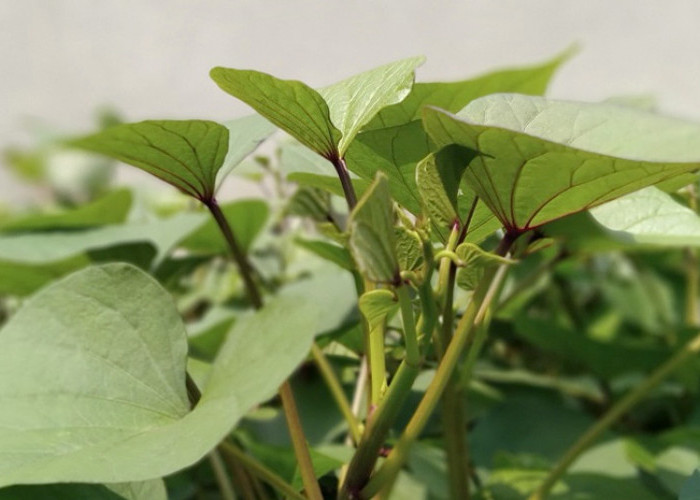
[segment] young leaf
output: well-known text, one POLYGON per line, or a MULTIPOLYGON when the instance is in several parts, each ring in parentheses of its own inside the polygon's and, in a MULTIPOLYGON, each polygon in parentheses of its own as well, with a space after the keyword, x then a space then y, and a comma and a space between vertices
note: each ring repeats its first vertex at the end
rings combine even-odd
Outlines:
POLYGON ((459 215, 458 196, 462 175, 474 155, 472 151, 462 147, 453 145, 448 146, 437 153, 429 155, 416 166, 416 181, 421 198, 428 214, 433 222, 443 228, 449 228, 461 222, 459 215))
POLYGON ((214 67, 209 75, 221 89, 246 103, 274 124, 320 155, 330 157, 337 153, 337 146, 343 134, 332 124, 327 103, 319 93, 302 82, 293 80, 282 80, 262 72, 219 67, 214 67))
POLYGON ((534 95, 540 95, 544 93, 555 71, 572 56, 576 48, 570 48, 548 61, 533 66, 495 71, 475 78, 455 82, 415 83, 409 95, 399 103, 382 109, 366 128, 368 130, 398 126, 421 119, 422 107, 432 106, 456 113, 474 99, 498 92, 507 92, 534 95))
POLYGON ((350 144, 361 128, 373 118, 379 110, 386 106, 397 103, 407 95, 412 85, 414 69, 423 62, 422 56, 403 60, 385 65, 354 76, 318 91, 314 90, 302 82, 291 80, 282 80, 261 72, 218 67, 211 70, 210 75, 221 89, 245 102, 273 123, 287 132, 309 148, 328 159, 342 158, 350 144))
POLYGON ((359 308, 361 312, 366 319, 369 325, 371 330, 373 330, 384 321, 387 316, 392 314, 398 309, 399 305, 397 298, 392 291, 385 289, 377 289, 364 293, 359 300, 359 308))
POLYGON ((228 174, 237 166, 263 142, 268 137, 275 131, 275 128, 270 122, 258 115, 251 115, 222 123, 229 130, 229 142, 227 154, 216 176, 216 186, 220 186, 228 174))
POLYGON ((198 461, 222 439, 249 409, 271 397, 306 355, 315 334, 338 327, 353 304, 354 291, 350 278, 333 271, 285 288, 260 311, 238 319, 219 352, 198 405, 191 411, 185 389, 187 335, 171 297, 150 277, 132 266, 116 264, 85 269, 39 292, 0 331, 0 473, 0 485, 60 482, 126 482, 164 476, 198 461))
POLYGON ((140 168, 171 184, 187 194, 201 200, 207 200, 214 196, 217 173, 222 166, 229 148, 229 132, 225 126, 211 121, 195 120, 178 121, 170 120, 161 120, 118 125, 93 135, 69 141, 67 145, 102 154, 140 168))
POLYGON ((659 183, 700 168, 700 125, 607 104, 588 104, 548 100, 544 98, 505 94, 489 96, 474 101, 457 115, 429 108, 424 111, 424 125, 438 147, 456 143, 481 153, 470 163, 465 176, 469 184, 507 228, 518 231, 530 229, 566 215, 588 209, 647 186, 659 183))
POLYGON ((462 243, 456 248, 455 253, 465 264, 458 269, 456 278, 458 286, 466 290, 471 290, 475 289, 484 273, 488 267, 504 264, 513 264, 515 261, 508 259, 486 251, 472 243, 462 243))
POLYGON ((342 137, 338 145, 339 156, 343 158, 348 147, 362 127, 368 123, 379 111, 387 106, 398 103, 406 97, 410 91, 413 84, 415 69, 425 61, 424 57, 413 57, 384 65, 351 77, 328 87, 318 90, 329 106, 331 120, 341 131, 342 137))
POLYGON ((415 270, 423 260, 423 253, 422 242, 417 232, 402 226, 396 226, 394 229, 396 244, 396 251, 398 263, 401 270, 415 270))
POLYGON ((383 283, 395 283, 399 281, 399 267, 396 254, 393 213, 386 177, 379 174, 374 182, 366 191, 351 214, 348 225, 350 234, 349 247, 361 271, 370 280, 383 283))

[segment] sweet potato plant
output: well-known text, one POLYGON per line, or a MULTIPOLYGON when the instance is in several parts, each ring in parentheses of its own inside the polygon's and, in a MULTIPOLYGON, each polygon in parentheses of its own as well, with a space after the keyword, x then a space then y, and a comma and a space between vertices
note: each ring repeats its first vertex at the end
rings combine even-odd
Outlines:
POLYGON ((223 123, 199 119, 110 124, 91 134, 56 141, 51 148, 7 154, 13 166, 54 195, 52 206, 26 214, 6 207, 0 215, 0 499, 370 499, 645 499, 698 498, 700 475, 692 476, 700 451, 700 345, 697 172, 700 168, 700 124, 661 115, 631 99, 586 103, 542 98, 549 80, 568 54, 538 65, 500 71, 457 82, 413 82, 421 57, 390 63, 319 89, 257 71, 217 67, 210 74, 219 89, 250 106, 255 114, 223 123), (52 188, 45 165, 58 154, 103 169, 104 157, 144 170, 180 191, 165 203, 108 183, 105 175, 73 197, 52 188), (256 181, 263 196, 229 202, 218 195, 221 184, 256 181), (266 155, 250 156, 267 139, 266 155))

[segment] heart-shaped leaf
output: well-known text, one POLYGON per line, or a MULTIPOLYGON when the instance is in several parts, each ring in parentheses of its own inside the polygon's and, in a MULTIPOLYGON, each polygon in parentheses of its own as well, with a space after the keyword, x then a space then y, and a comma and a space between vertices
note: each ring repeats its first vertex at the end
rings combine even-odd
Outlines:
POLYGON ((349 247, 360 270, 370 281, 385 283, 396 283, 400 281, 399 268, 396 251, 392 202, 389 193, 387 180, 385 176, 378 174, 376 180, 366 191, 351 214, 348 225, 350 234, 349 247))
POLYGON ((250 117, 235 124, 235 128, 242 128, 231 138, 227 127, 216 122, 200 120, 174 120, 146 121, 115 126, 93 135, 68 141, 70 146, 102 154, 142 169, 178 188, 186 194, 203 201, 209 200, 215 195, 217 175, 228 156, 227 171, 260 143, 261 138, 272 132, 265 123, 249 123, 259 119, 250 117), (229 151, 230 143, 241 149, 229 151))
POLYGON ((276 127, 267 120, 258 115, 251 115, 222 123, 228 129, 229 135, 229 141, 227 153, 222 165, 219 169, 216 178, 216 184, 217 188, 221 185, 228 174, 236 167, 250 154, 257 149, 259 145, 275 131, 276 127))
POLYGON ((269 398, 306 355, 315 333, 338 327, 354 301, 351 279, 333 272, 286 288, 258 312, 239 318, 219 351, 198 405, 191 411, 185 390, 186 332, 171 297, 150 277, 130 265, 113 264, 82 270, 46 288, 28 301, 0 332, 3 348, 0 354, 0 486, 23 483, 78 482, 127 482, 163 476, 195 463, 218 443, 251 407, 269 398))
POLYGON ((377 289, 366 292, 359 298, 359 308, 363 315, 366 319, 372 331, 382 324, 383 324, 386 317, 394 313, 399 307, 398 299, 392 291, 385 289, 377 289))
POLYGON ((282 80, 258 71, 216 67, 209 74, 221 89, 243 101, 312 150, 329 159, 342 158, 350 144, 361 128, 366 124, 384 107, 398 102, 408 94, 412 85, 414 69, 423 62, 423 57, 416 57, 385 65, 354 76, 318 91, 301 82, 293 80, 282 80))
POLYGON ((647 186, 659 183, 700 168, 700 125, 608 104, 588 104, 548 100, 543 98, 509 94, 487 96, 474 101, 457 115, 429 108, 424 111, 425 128, 439 147, 456 143, 479 152, 468 168, 465 177, 474 190, 508 229, 522 232, 566 215, 588 209, 647 186))

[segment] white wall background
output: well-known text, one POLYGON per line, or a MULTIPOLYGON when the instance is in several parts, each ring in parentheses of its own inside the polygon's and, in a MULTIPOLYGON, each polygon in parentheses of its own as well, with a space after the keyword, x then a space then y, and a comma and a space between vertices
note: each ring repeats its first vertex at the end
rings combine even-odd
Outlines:
MULTIPOLYGON (((215 65, 259 69, 282 77, 299 79, 318 87, 373 66, 411 55, 425 54, 429 61, 418 71, 418 80, 459 79, 504 66, 540 62, 577 41, 582 51, 558 73, 551 87, 550 96, 593 101, 620 94, 654 94, 663 111, 700 120, 700 1, 689 0, 299 0, 0 0, 0 148, 29 141, 25 123, 35 117, 63 131, 89 132, 97 106, 114 105, 129 121, 150 118, 193 118, 228 119, 248 111, 217 88, 208 78, 208 70, 215 65)), ((0 201, 25 200, 27 195, 0 164, 0 201)))

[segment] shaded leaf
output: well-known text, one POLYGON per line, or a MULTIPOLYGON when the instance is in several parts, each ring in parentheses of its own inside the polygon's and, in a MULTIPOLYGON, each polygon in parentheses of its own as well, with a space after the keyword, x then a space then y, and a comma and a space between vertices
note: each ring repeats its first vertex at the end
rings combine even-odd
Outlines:
MULTIPOLYGON (((315 188, 344 198, 344 192, 340 181, 337 176, 329 175, 320 175, 311 173, 299 172, 288 175, 288 180, 299 184, 303 186, 315 188)), ((356 193, 360 195, 365 192, 370 183, 369 181, 362 179, 351 179, 351 181, 356 193)))
POLYGON ((94 482, 136 481, 169 474, 197 461, 219 442, 250 408, 272 396, 307 353, 314 334, 337 327, 353 303, 354 290, 348 277, 326 274, 288 287, 258 312, 240 318, 221 347, 198 405, 191 412, 185 391, 186 333, 170 297, 156 282, 134 267, 117 264, 83 270, 43 290, 29 301, 0 332, 4 348, 0 354, 0 484, 77 481, 94 482), (252 330, 266 335, 249 335, 252 330))
POLYGON ((0 489, 0 500, 167 500, 167 494, 165 486, 161 478, 137 483, 116 483, 103 485, 99 484, 59 484, 14 486, 0 489))
POLYGON ((467 242, 461 244, 456 248, 455 252, 459 258, 463 263, 458 270, 456 278, 457 284, 462 288, 468 290, 472 290, 476 288, 480 281, 486 269, 503 264, 512 264, 516 262, 514 261, 486 251, 475 244, 467 242))
POLYGON ((258 115, 251 115, 222 123, 228 129, 229 141, 227 153, 222 165, 217 173, 216 180, 217 187, 221 185, 227 175, 237 166, 250 154, 268 137, 275 131, 275 128, 270 122, 258 115))
POLYGON ((690 477, 683 484, 679 496, 679 500, 700 500, 700 470, 696 469, 690 477))
POLYGON ((634 191, 698 169, 700 165, 700 145, 700 125, 607 104, 588 104, 548 100, 543 98, 506 94, 485 97, 474 101, 456 116, 433 108, 424 111, 424 125, 439 147, 456 143, 480 152, 470 164, 465 176, 469 184, 506 227, 518 231, 533 228, 566 215, 591 208, 634 191))
POLYGON ((379 289, 366 292, 359 298, 359 308, 369 324, 371 331, 383 324, 386 318, 397 310, 399 306, 397 298, 392 291, 385 289, 379 289))
POLYGON ((132 195, 128 189, 118 189, 94 201, 71 210, 67 210, 60 213, 34 214, 10 220, 4 223, 0 223, 0 231, 5 232, 16 231, 41 230, 64 228, 83 228, 102 225, 123 223, 128 215, 132 202, 132 195))
MULTIPOLYGON (((267 222, 269 211, 268 205, 262 200, 254 199, 240 200, 222 205, 221 208, 242 250, 246 253, 267 222)), ((212 218, 208 218, 205 223, 181 242, 181 246, 193 252, 200 254, 223 254, 230 251, 228 246, 224 239, 218 226, 212 218)))
POLYGON ((393 210, 386 177, 379 174, 376 180, 366 191, 351 214, 348 225, 350 235, 349 248, 361 272, 371 281, 387 283, 394 283, 400 281, 396 249, 394 230, 393 210))
POLYGON ((324 259, 334 263, 340 267, 347 270, 353 270, 355 267, 350 254, 347 249, 339 245, 322 240, 313 240, 297 238, 294 243, 324 259))
POLYGON ((105 155, 144 170, 176 187, 188 195, 201 200, 208 200, 214 195, 217 174, 225 159, 229 144, 229 132, 225 126, 211 121, 197 120, 165 120, 157 121, 153 120, 115 126, 93 135, 68 141, 68 145, 105 155))

